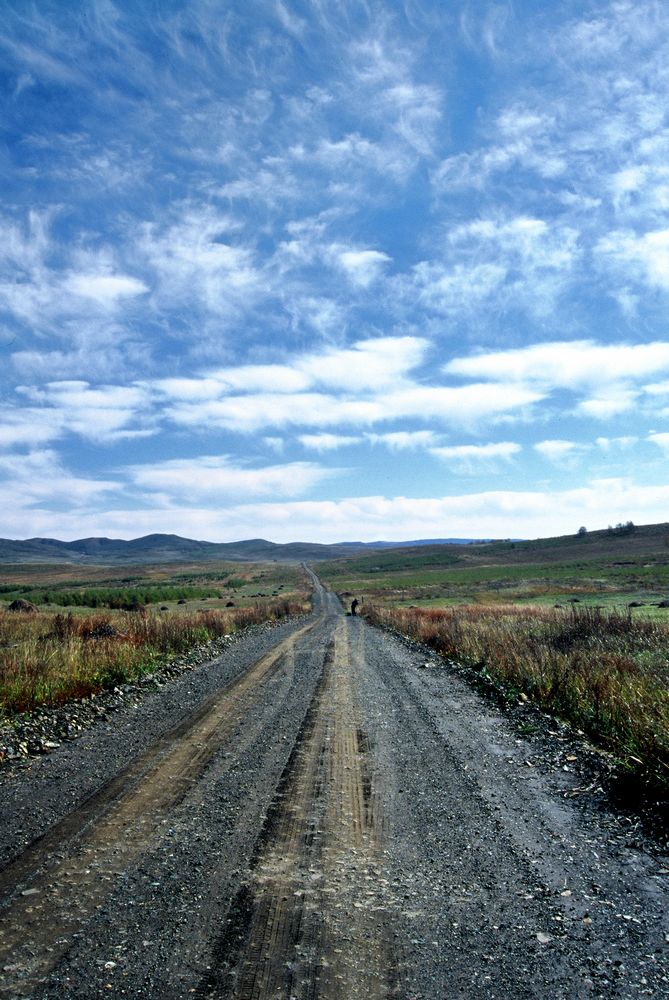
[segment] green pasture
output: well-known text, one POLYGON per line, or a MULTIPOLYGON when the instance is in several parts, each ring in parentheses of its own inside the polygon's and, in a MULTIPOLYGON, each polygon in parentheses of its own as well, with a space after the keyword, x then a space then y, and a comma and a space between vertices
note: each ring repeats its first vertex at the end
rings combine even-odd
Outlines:
POLYGON ((553 605, 577 601, 606 608, 625 606, 633 602, 645 605, 639 612, 666 617, 668 611, 651 607, 669 597, 669 565, 664 554, 655 561, 645 553, 637 559, 607 559, 556 561, 485 565, 475 562, 446 566, 422 565, 418 556, 400 562, 395 570, 358 560, 353 565, 351 560, 333 562, 319 567, 319 573, 335 591, 354 594, 371 601, 398 606, 414 605, 428 607, 452 606, 462 604, 492 604, 503 603, 553 605))
POLYGON ((188 569, 184 567, 141 567, 131 575, 108 571, 104 574, 79 567, 32 567, 28 574, 25 567, 4 566, 0 575, 0 608, 7 606, 16 599, 23 599, 43 610, 111 609, 116 610, 138 605, 191 611, 199 607, 222 608, 231 600, 236 607, 246 607, 263 600, 291 596, 308 588, 303 573, 299 566, 280 564, 251 564, 236 563, 222 565, 214 570, 188 569))

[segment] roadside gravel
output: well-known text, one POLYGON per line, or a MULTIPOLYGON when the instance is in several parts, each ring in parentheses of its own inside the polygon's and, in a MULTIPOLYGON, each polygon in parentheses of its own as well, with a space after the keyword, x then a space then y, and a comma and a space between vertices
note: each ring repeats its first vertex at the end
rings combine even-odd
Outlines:
POLYGON ((578 745, 587 756, 588 746, 553 723, 553 732, 519 736, 516 726, 435 655, 378 631, 372 641, 365 637, 364 654, 358 657, 370 734, 384 779, 389 825, 389 873, 394 884, 403 889, 407 972, 411 996, 425 998, 462 995, 491 998, 558 997, 631 998, 669 995, 668 861, 658 844, 654 853, 641 849, 638 829, 623 815, 609 808, 603 797, 597 771, 588 772, 588 762, 570 752, 578 745), (589 774, 591 792, 581 791, 589 774))
POLYGON ((47 708, 20 717, 14 725, 0 726, 0 749, 6 757, 0 764, 0 868, 117 773, 140 752, 192 714, 206 698, 232 680, 294 630, 301 619, 254 626, 195 649, 156 670, 136 684, 127 684, 63 707, 47 708))

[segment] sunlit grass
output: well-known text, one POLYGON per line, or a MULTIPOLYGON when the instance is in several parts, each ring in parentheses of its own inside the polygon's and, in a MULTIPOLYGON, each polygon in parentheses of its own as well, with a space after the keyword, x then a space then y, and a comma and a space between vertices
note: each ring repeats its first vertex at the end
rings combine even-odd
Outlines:
POLYGON ((392 627, 428 645, 444 656, 466 661, 496 681, 515 699, 521 692, 534 702, 580 727, 617 756, 628 769, 648 781, 669 789, 669 625, 624 611, 611 611, 575 605, 567 609, 524 606, 471 606, 436 609, 365 606, 370 622, 392 627))
POLYGON ((0 611, 0 715, 8 716, 46 704, 56 704, 85 696, 120 683, 136 680, 160 663, 189 649, 250 625, 307 611, 306 595, 293 594, 290 598, 279 598, 245 607, 172 613, 141 612, 73 613, 53 614, 41 611, 27 613, 0 611))

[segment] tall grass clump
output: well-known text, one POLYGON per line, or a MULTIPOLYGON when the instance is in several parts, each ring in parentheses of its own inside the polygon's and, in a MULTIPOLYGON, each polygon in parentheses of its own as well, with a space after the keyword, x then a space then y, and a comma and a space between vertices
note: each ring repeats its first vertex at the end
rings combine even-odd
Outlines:
POLYGON ((372 623, 393 628, 424 643, 446 657, 463 660, 503 686, 504 691, 515 697, 522 692, 535 703, 581 728, 620 759, 628 769, 654 785, 669 790, 669 626, 621 612, 587 607, 566 610, 507 606, 495 607, 466 606, 443 609, 373 607, 367 609, 367 617, 372 623))
POLYGON ((38 611, 26 613, 0 611, 0 718, 31 710, 43 704, 56 704, 87 696, 120 683, 134 681, 160 664, 190 649, 249 626, 305 612, 307 605, 299 600, 280 599, 275 601, 242 608, 200 611, 190 614, 168 614, 116 612, 87 615, 51 614, 38 611))

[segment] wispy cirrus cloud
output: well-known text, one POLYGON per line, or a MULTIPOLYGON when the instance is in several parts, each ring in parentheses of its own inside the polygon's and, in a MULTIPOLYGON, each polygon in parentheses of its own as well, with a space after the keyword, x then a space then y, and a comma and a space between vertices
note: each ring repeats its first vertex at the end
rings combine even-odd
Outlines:
POLYGON ((577 457, 583 446, 575 442, 562 439, 548 439, 536 443, 533 448, 543 457, 561 467, 568 465, 577 457))
POLYGON ((61 433, 66 430, 90 440, 109 443, 123 439, 146 437, 155 432, 155 428, 151 426, 149 400, 144 388, 131 386, 92 386, 84 381, 65 380, 49 383, 44 388, 28 387, 19 387, 19 393, 33 402, 43 403, 42 420, 50 419, 54 427, 60 428, 61 433))
MULTIPOLYGON (((552 519, 554 511, 524 485, 567 466, 589 502, 597 490, 585 483, 586 467, 617 471, 629 464, 646 483, 648 455, 659 485, 663 474, 665 417, 669 415, 669 346, 666 342, 669 181, 669 11, 656 0, 599 0, 594 6, 412 3, 289 4, 283 0, 228 3, 223 13, 207 0, 161 6, 149 17, 139 4, 77 1, 59 8, 5 6, 0 12, 0 43, 5 61, 3 210, 0 216, 0 341, 9 359, 0 373, 4 403, 0 445, 14 456, 50 450, 55 483, 71 481, 95 506, 92 469, 115 468, 100 474, 110 530, 123 523, 114 484, 122 486, 151 529, 187 511, 195 534, 244 528, 247 510, 284 532, 301 516, 319 534, 360 514, 373 536, 384 537, 382 516, 414 536, 444 534, 430 518, 457 520, 469 504, 424 495, 415 521, 401 497, 446 481, 475 502, 470 512, 486 535, 505 518, 552 519), (191 504, 178 481, 200 476, 203 493, 191 504), (355 478, 363 496, 327 505, 355 478), (470 494, 473 473, 491 486, 470 494), (303 493, 317 506, 294 506, 303 493)), ((605 520, 638 519, 653 506, 631 487, 616 487, 605 520)), ((26 500, 36 533, 40 505, 26 500)))
POLYGON ((174 459, 163 462, 129 467, 126 471, 136 487, 148 493, 169 498, 171 502, 192 497, 198 502, 205 498, 224 500, 263 496, 293 497, 303 495, 324 479, 333 475, 332 471, 309 462, 294 462, 278 465, 254 467, 243 465, 224 456, 199 456, 195 458, 174 459))
POLYGON ((521 452, 521 446, 515 442, 496 442, 484 444, 456 445, 447 445, 429 448, 430 454, 465 475, 470 475, 499 468, 503 464, 511 462, 513 458, 521 452))
POLYGON ((197 308, 222 317, 244 314, 263 289, 261 273, 257 267, 253 245, 245 245, 239 237, 239 223, 228 215, 200 205, 185 205, 177 218, 165 226, 152 222, 144 224, 139 235, 137 248, 157 277, 156 298, 162 304, 196 304, 197 308))

